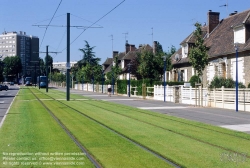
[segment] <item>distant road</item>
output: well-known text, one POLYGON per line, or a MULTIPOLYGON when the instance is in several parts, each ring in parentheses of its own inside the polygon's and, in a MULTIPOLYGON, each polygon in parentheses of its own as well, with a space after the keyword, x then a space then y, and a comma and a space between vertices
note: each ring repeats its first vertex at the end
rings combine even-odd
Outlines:
POLYGON ((19 87, 17 86, 9 86, 9 90, 7 91, 4 90, 0 91, 0 123, 1 123, 3 118, 7 111, 11 103, 18 92, 19 91, 19 87))

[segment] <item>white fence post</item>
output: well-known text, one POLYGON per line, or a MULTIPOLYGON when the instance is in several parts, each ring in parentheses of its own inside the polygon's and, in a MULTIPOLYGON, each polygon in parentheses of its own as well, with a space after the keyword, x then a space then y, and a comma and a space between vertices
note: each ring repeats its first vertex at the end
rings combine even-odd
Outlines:
POLYGON ((224 86, 221 87, 222 91, 222 108, 224 108, 224 86))
POLYGON ((191 106, 192 102, 192 86, 189 87, 189 90, 190 94, 189 92, 190 99, 190 103, 189 103, 191 106))
POLYGON ((216 103, 215 92, 216 89, 214 87, 213 93, 214 103, 214 107, 216 107, 216 103))

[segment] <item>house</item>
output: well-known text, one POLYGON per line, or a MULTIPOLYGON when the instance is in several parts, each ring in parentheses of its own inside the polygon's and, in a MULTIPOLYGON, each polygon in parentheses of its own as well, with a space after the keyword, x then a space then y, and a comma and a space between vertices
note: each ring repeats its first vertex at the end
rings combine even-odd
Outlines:
MULTIPOLYGON (((111 71, 112 66, 114 66, 117 58, 118 65, 122 70, 121 75, 120 73, 119 78, 121 80, 130 78, 129 77, 129 63, 131 63, 131 59, 132 60, 136 57, 138 52, 142 52, 144 50, 153 51, 153 47, 147 44, 145 45, 140 44, 138 48, 135 47, 135 45, 127 43, 129 42, 127 41, 126 40, 125 47, 125 51, 123 52, 113 51, 113 53, 112 58, 107 58, 103 64, 102 64, 104 69, 104 73, 107 73, 111 71)), ((131 78, 134 79, 136 79, 136 77, 131 74, 131 78)), ((155 48, 156 48, 157 42, 156 40, 154 43, 155 48)))
MULTIPOLYGON (((203 85, 205 86, 210 83, 215 76, 219 76, 236 80, 236 46, 238 53, 238 81, 246 85, 250 82, 250 73, 246 73, 250 71, 250 9, 239 13, 236 11, 232 13, 225 19, 219 20, 220 12, 212 12, 210 9, 207 14, 207 25, 203 25, 202 30, 202 34, 204 38, 204 43, 208 48, 209 62, 208 66, 204 70, 202 79, 203 81, 203 85)), ((193 68, 189 62, 189 58, 188 56, 190 49, 195 43, 195 38, 192 32, 189 36, 180 43, 181 47, 176 53, 171 56, 173 66, 173 70, 169 72, 170 76, 170 80, 179 81, 189 81, 191 77, 195 74, 193 68)))

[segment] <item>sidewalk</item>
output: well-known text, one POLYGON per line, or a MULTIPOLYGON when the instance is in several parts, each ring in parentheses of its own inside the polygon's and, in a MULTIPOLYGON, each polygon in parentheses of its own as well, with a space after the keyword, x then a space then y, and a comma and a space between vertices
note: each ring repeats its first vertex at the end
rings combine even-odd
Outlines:
MULTIPOLYGON (((223 109, 217 108, 213 108, 203 107, 205 108, 191 106, 186 104, 178 104, 170 102, 166 102, 146 99, 146 100, 136 97, 132 97, 117 95, 113 95, 110 97, 106 94, 76 90, 70 90, 70 93, 77 94, 99 100, 108 101, 138 108, 169 115, 187 119, 201 122, 226 128, 234 130, 239 131, 245 132, 250 134, 250 113, 241 111, 237 112, 233 110, 223 109)), ((66 91, 66 88, 56 88, 62 91, 66 91)))

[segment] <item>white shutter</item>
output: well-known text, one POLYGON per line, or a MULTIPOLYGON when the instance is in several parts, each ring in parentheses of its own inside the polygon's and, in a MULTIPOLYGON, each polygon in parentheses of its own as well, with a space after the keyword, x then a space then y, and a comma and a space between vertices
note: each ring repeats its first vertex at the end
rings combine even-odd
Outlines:
POLYGON ((187 75, 188 69, 185 69, 184 72, 185 77, 184 81, 187 82, 188 80, 188 75, 187 77, 188 73, 187 75))

